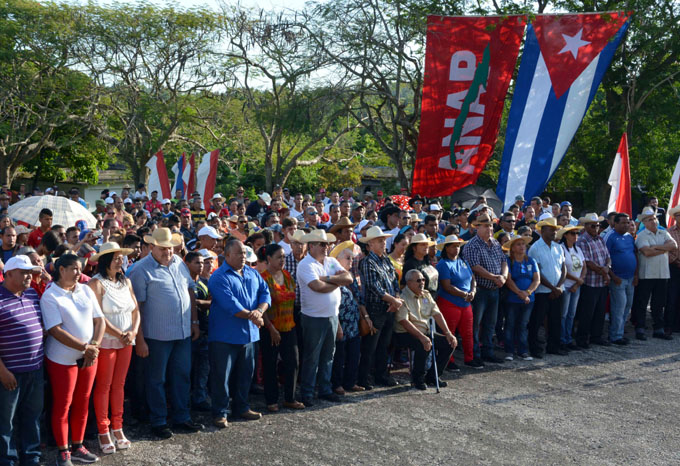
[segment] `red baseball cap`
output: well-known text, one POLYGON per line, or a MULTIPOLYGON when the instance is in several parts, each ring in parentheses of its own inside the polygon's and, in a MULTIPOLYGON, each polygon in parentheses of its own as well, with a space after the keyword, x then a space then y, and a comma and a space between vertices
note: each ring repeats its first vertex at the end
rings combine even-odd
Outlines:
POLYGON ((182 208, 180 212, 181 214, 181 216, 186 216, 190 217, 191 216, 191 212, 190 209, 186 208, 182 208))
POLYGON ((384 195, 383 194, 383 192, 384 191, 381 190, 377 191, 377 195, 380 196, 384 195))

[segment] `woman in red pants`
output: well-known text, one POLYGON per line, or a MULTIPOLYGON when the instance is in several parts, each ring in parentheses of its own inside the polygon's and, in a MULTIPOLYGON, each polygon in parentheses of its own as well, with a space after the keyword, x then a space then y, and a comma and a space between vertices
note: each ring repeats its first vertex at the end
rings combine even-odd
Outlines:
POLYGON ((130 280, 122 272, 123 258, 134 250, 120 248, 116 242, 109 242, 102 245, 99 253, 91 259, 97 262, 97 273, 88 284, 94 291, 106 320, 106 328, 100 351, 94 391, 94 403, 99 435, 99 444, 102 454, 111 454, 118 450, 128 449, 130 444, 123 432, 123 416, 124 386, 130 362, 132 350, 140 323, 139 311, 130 280), (109 432, 110 425, 113 437, 109 432), (109 420, 109 405, 111 415, 109 420))
POLYGON ((46 290, 41 299, 41 307, 45 328, 48 333, 45 349, 47 371, 50 379, 53 395, 52 426, 54 436, 59 450, 57 465, 64 466, 72 466, 72 460, 83 463, 90 463, 98 461, 97 456, 91 453, 83 446, 83 442, 88 413, 88 404, 96 372, 100 345, 105 329, 104 318, 96 297, 88 286, 78 283, 81 273, 81 265, 77 256, 72 254, 65 254, 58 259, 54 268, 54 281, 46 290), (68 450, 68 438, 69 426, 71 431, 72 450, 68 450))
MULTIPOLYGON (((476 284, 473 272, 467 263, 458 257, 460 246, 466 243, 455 235, 448 235, 444 241, 436 246, 441 252, 441 258, 437 265, 437 270, 439 274, 439 289, 437 303, 452 333, 458 332, 462 340, 465 365, 476 368, 482 368, 483 364, 475 360, 473 356, 473 315, 471 306, 476 290, 476 284)), ((453 360, 448 366, 449 370, 458 370, 453 360)))

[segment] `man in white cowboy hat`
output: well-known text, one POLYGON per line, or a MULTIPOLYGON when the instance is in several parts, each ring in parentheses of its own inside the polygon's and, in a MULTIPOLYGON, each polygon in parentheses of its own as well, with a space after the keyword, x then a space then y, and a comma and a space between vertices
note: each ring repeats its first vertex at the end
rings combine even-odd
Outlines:
POLYGON ((613 227, 605 238, 605 242, 612 261, 610 276, 611 280, 609 285, 610 299, 609 341, 614 344, 621 345, 627 345, 629 340, 624 337, 624 325, 633 303, 633 296, 634 288, 637 282, 637 258, 635 240, 629 232, 630 222, 629 216, 624 213, 618 213, 614 216, 613 227))
POLYGON ((503 359, 496 357, 494 353, 493 336, 496 324, 501 289, 507 280, 508 268, 506 257, 498 241, 491 236, 493 230, 491 217, 487 214, 480 214, 471 224, 476 230, 476 235, 471 238, 462 250, 463 258, 470 266, 475 274, 477 286, 477 294, 472 302, 473 312, 473 335, 474 345, 473 350, 475 359, 478 363, 480 358, 487 362, 502 363, 503 359))
POLYGON ((173 248, 181 244, 181 238, 174 236, 168 228, 158 228, 150 235, 145 236, 144 241, 151 245, 151 253, 136 263, 130 272, 130 277, 140 309, 142 325, 136 339, 136 354, 147 359, 145 378, 152 430, 157 437, 168 438, 173 435, 167 423, 166 372, 171 387, 168 391, 171 397, 173 429, 184 432, 195 432, 202 429, 202 425, 192 421, 189 413, 191 360, 191 341, 199 337, 199 325, 194 292, 195 284, 181 258, 173 254, 173 248))
POLYGON ((299 240, 308 246, 308 253, 299 264, 297 270, 297 280, 300 286, 301 298, 301 323, 303 335, 303 359, 300 372, 301 376, 300 390, 302 403, 306 406, 312 406, 315 386, 319 387, 319 398, 336 402, 341 400, 332 390, 331 379, 335 339, 342 339, 342 331, 338 320, 341 297, 340 287, 350 285, 353 281, 351 274, 334 258, 328 256, 329 249, 336 240, 332 234, 328 234, 323 230, 314 230, 299 240))
POLYGON ((582 251, 586 261, 587 271, 585 281, 581 288, 578 305, 576 318, 578 322, 578 327, 576 333, 576 342, 579 347, 587 349, 591 343, 609 347, 609 342, 602 337, 610 276, 611 257, 604 241, 599 234, 600 223, 605 219, 595 213, 588 213, 579 219, 579 223, 584 226, 584 231, 579 237, 576 244, 582 251))
POLYGON ((206 216, 213 212, 217 214, 218 217, 229 216, 228 208, 223 205, 226 200, 220 193, 216 193, 210 198, 211 205, 206 211, 206 216))
POLYGON ((264 325, 263 316, 271 304, 271 296, 267 284, 256 270, 246 265, 247 257, 246 247, 238 239, 231 239, 226 242, 224 249, 225 260, 218 270, 212 274, 208 286, 212 299, 209 316, 209 328, 208 333, 210 369, 210 390, 212 405, 213 424, 221 429, 227 426, 227 414, 230 397, 232 398, 232 414, 247 420, 256 420, 261 418, 261 414, 251 410, 248 399, 255 366, 255 344, 260 338, 259 329, 264 325))
POLYGON ((568 355, 567 350, 560 347, 562 302, 563 296, 563 285, 566 278, 566 266, 563 248, 555 241, 556 231, 560 228, 555 218, 551 216, 539 222, 536 229, 540 231, 541 238, 528 250, 528 256, 532 258, 537 262, 540 273, 540 284, 535 293, 535 302, 529 322, 528 342, 530 351, 533 357, 541 358, 544 350, 538 340, 538 331, 547 314, 547 345, 546 350, 549 354, 568 355))
POLYGON ((400 291, 396 272, 392 263, 385 251, 386 241, 391 235, 382 231, 379 227, 375 226, 368 229, 365 235, 360 238, 360 242, 367 244, 369 252, 359 264, 359 269, 366 308, 368 316, 367 321, 376 331, 362 338, 361 349, 361 357, 358 375, 358 384, 368 390, 372 388, 370 373, 373 368, 374 382, 380 385, 389 386, 397 385, 396 380, 387 373, 388 347, 392 337, 394 322, 393 314, 403 305, 403 300, 399 297, 400 291))
POLYGON ((269 206, 271 202, 271 197, 268 193, 265 192, 258 194, 258 198, 250 203, 247 208, 245 214, 253 218, 257 218, 259 219, 269 210, 269 206))
MULTIPOLYGON (((669 252, 669 266, 670 276, 668 290, 666 309, 669 314, 669 320, 665 325, 670 325, 670 329, 673 333, 680 331, 680 309, 677 308, 680 304, 680 252, 677 248, 669 252)), ((670 208, 668 214, 671 221, 668 223, 672 225, 667 231, 680 247, 680 205, 670 208)))
POLYGON ((651 297, 651 308, 653 320, 653 337, 672 340, 671 317, 672 312, 667 313, 670 322, 665 322, 664 315, 664 309, 666 305, 668 281, 670 277, 669 261, 668 256, 670 251, 676 251, 678 246, 668 231, 660 228, 658 219, 654 209, 646 207, 638 218, 645 228, 638 233, 635 244, 638 250, 638 273, 639 281, 635 294, 633 308, 636 331, 636 337, 642 340, 646 339, 645 333, 646 323, 646 309, 651 297))

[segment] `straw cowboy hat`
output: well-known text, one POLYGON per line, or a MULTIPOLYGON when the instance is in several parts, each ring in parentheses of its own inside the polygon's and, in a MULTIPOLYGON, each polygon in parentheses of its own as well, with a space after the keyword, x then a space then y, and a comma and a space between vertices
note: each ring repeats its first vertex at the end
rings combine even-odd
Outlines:
MULTIPOLYGON (((674 207, 669 209, 668 214, 671 218, 672 217, 677 214, 680 213, 680 204, 678 204, 678 205, 674 207)), ((18 232, 17 230, 17 234, 19 234, 18 232)))
POLYGON ((367 243, 371 240, 379 238, 383 238, 392 237, 393 235, 388 233, 384 233, 381 228, 377 226, 373 226, 367 230, 366 234, 358 240, 363 243, 367 243))
POLYGON ((332 234, 327 234, 325 230, 319 229, 315 229, 317 230, 313 230, 308 234, 304 235, 301 239, 301 243, 310 243, 314 242, 325 243, 332 243, 336 241, 336 237, 332 234))
POLYGON ((546 226, 551 227, 556 229, 560 229, 562 227, 561 226, 557 224, 557 221, 555 217, 550 217, 542 220, 537 223, 536 228, 540 230, 542 227, 546 226))
POLYGON ((297 230, 292 234, 288 234, 287 236, 289 241, 291 242, 295 241, 296 242, 302 242, 302 238, 305 236, 305 232, 302 230, 297 230))
POLYGON ((447 236, 443 242, 436 245, 436 248, 441 251, 442 250, 449 244, 455 244, 462 245, 466 243, 467 242, 461 239, 456 235, 454 234, 447 236))
POLYGON ((98 262, 100 257, 106 254, 112 253, 119 252, 126 256, 132 253, 135 250, 128 248, 121 248, 117 243, 113 242, 108 242, 103 244, 100 248, 99 252, 91 257, 92 262, 98 262))
POLYGON ((338 244, 333 248, 329 254, 330 257, 337 258, 341 252, 347 249, 354 249, 355 245, 356 244, 352 241, 345 241, 338 244))
POLYGON ((532 240, 533 239, 531 237, 519 236, 514 236, 507 242, 502 246, 502 249, 506 251, 510 251, 512 247, 513 244, 518 241, 524 241, 527 246, 532 240))
POLYGON ((176 237, 174 237, 170 229, 162 227, 155 230, 152 235, 147 235, 144 237, 144 241, 155 246, 164 247, 172 247, 179 246, 182 242, 176 237))
POLYGON ((484 213, 478 215, 472 223, 473 227, 481 224, 486 224, 490 225, 493 223, 491 218, 488 214, 484 213))
POLYGON ((579 231, 583 229, 585 227, 580 226, 576 226, 571 225, 564 227, 558 231, 555 238, 559 241, 563 238, 564 234, 568 233, 570 231, 579 231))
POLYGON ((351 222, 351 220, 347 217, 341 217, 336 224, 333 225, 328 231, 328 233, 334 233, 344 228, 352 228, 356 226, 356 224, 351 222))
POLYGON ((585 216, 579 218, 579 223, 581 224, 594 223, 598 223, 604 220, 604 217, 600 216, 599 216, 595 213, 586 213, 585 216))
POLYGON ((647 219, 651 217, 655 217, 657 215, 656 214, 655 210, 650 207, 645 207, 642 212, 638 215, 637 219, 639 222, 643 222, 647 219))
POLYGON ((409 244, 427 244, 428 246, 432 246, 436 244, 436 242, 430 239, 427 235, 423 233, 420 233, 413 236, 410 241, 409 244))

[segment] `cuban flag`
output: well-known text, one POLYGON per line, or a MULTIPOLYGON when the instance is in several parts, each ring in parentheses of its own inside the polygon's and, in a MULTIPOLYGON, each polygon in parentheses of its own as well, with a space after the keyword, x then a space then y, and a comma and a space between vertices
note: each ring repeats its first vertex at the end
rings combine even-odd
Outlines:
POLYGON ((619 145, 608 181, 611 188, 610 196, 608 204, 608 212, 626 213, 632 218, 632 204, 631 183, 628 148, 627 135, 624 131, 619 145))
POLYGON ((149 194, 154 191, 157 191, 160 199, 171 199, 170 186, 165 164, 162 150, 158 152, 150 158, 146 165, 146 166, 150 171, 148 183, 149 194))
POLYGON ((509 116, 497 190, 498 195, 506 209, 515 202, 515 196, 520 195, 527 199, 541 194, 556 171, 566 152, 629 25, 628 14, 617 12, 555 16, 538 16, 528 28, 525 45, 509 116))
POLYGON ((189 171, 185 161, 185 153, 183 153, 171 169, 175 176, 175 183, 172 190, 173 196, 177 191, 181 191, 181 196, 177 199, 184 199, 186 192, 187 184, 185 181, 185 173, 187 176, 189 171))

